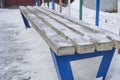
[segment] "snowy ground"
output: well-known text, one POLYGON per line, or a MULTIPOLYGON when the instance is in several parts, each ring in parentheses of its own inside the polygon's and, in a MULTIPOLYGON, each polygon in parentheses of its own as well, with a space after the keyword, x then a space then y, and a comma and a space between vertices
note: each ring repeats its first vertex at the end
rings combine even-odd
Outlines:
POLYGON ((55 71, 50 54, 49 53, 49 49, 47 45, 37 33, 32 29, 30 29, 26 30, 22 20, 21 16, 19 12, 19 10, 7 9, 0 9, 0 80, 49 80, 57 80, 57 79, 55 71), (47 73, 47 78, 46 76, 47 73), (51 73, 52 71, 52 75, 51 73))
MULTIPOLYGON (((26 30, 23 23, 19 10, 15 9, 0 9, 0 80, 58 80, 57 77, 57 76, 52 60, 49 50, 49 48, 42 38, 41 38, 33 28, 29 29, 26 30)), ((119 13, 111 13, 113 14, 101 12, 100 15, 100 26, 106 29, 116 33, 118 34, 120 26, 120 17, 119 13), (106 22, 107 20, 107 24, 106 22)), ((107 80, 120 80, 119 78, 120 74, 120 55, 117 54, 117 51, 116 51, 106 79, 107 80)), ((94 24, 95 12, 94 10, 90 10, 86 8, 84 8, 83 11, 83 20, 91 24, 94 24)), ((77 1, 72 4, 72 16, 78 18, 78 10, 80 9, 76 8, 76 7, 78 3, 77 1)), ((80 80, 76 78, 74 78, 77 80, 80 80)), ((79 62, 74 62, 77 63, 79 62)))

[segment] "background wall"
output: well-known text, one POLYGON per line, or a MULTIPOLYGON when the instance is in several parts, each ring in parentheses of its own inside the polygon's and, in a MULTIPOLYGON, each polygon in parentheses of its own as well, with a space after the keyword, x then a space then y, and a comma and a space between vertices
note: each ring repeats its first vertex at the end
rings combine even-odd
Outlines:
MULTIPOLYGON (((35 5, 35 0, 4 0, 5 4, 5 7, 16 6, 20 6, 21 5, 25 6, 30 5, 35 5)), ((62 0, 63 6, 67 6, 68 0, 62 0)), ((49 2, 47 1, 51 2, 53 0, 44 0, 44 2, 49 2)), ((42 1, 43 0, 39 0, 39 5, 41 5, 42 1)), ((59 0, 55 0, 56 3, 59 4, 59 0)), ((75 0, 71 0, 71 4, 73 1, 75 0)))
POLYGON ((29 5, 35 5, 35 0, 4 0, 5 3, 5 7, 15 6, 24 5, 24 6, 29 5))
MULTIPOLYGON (((102 11, 113 12, 117 12, 118 4, 118 0, 100 0, 101 6, 100 4, 100 8, 102 11)), ((96 0, 83 0, 83 5, 89 8, 93 9, 97 8, 95 7, 96 5, 96 0)))

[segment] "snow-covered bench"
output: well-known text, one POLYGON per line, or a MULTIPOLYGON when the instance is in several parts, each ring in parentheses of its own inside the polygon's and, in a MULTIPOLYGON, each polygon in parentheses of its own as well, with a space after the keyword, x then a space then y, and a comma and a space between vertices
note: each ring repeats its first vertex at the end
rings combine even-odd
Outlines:
POLYGON ((20 9, 20 11, 21 13, 26 27, 30 27, 29 23, 31 23, 32 27, 40 34, 49 46, 56 68, 58 74, 59 80, 74 80, 72 73, 72 71, 70 65, 70 61, 88 58, 99 56, 103 56, 103 58, 97 74, 96 77, 103 77, 103 80, 105 80, 106 75, 116 47, 118 50, 120 47, 120 36, 116 34, 110 32, 100 28, 96 28, 90 27, 93 25, 90 25, 84 22, 74 19, 68 18, 56 12, 54 12, 45 8, 37 7, 30 7, 32 6, 25 7, 21 6, 20 9))

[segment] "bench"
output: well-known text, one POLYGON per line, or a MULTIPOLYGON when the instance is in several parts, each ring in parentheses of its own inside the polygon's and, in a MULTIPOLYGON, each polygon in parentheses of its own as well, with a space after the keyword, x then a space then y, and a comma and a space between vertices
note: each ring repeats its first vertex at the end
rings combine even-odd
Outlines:
POLYGON ((54 63, 58 76, 59 80, 74 80, 70 64, 70 61, 80 60, 93 57, 102 56, 103 56, 96 78, 101 77, 103 77, 103 80, 105 80, 106 75, 112 59, 115 49, 120 49, 120 36, 111 32, 105 30, 101 28, 98 28, 94 27, 91 25, 79 20, 73 18, 69 18, 54 11, 41 7, 33 6, 35 7, 29 6, 26 7, 22 6, 19 8, 21 13, 26 27, 29 28, 30 28, 30 24, 40 35, 46 42, 49 45, 51 54, 53 59, 54 63))

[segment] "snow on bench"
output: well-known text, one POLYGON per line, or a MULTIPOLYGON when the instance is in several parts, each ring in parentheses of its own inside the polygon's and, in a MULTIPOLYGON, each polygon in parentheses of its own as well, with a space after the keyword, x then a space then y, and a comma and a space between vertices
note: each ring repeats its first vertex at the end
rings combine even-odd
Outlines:
MULTIPOLYGON (((107 36, 107 38, 111 39, 113 42, 113 46, 118 49, 120 49, 120 36, 116 34, 109 31, 105 30, 100 27, 97 27, 93 25, 87 23, 83 21, 79 20, 75 18, 71 18, 70 16, 70 18, 60 14, 60 13, 55 12, 52 10, 42 7, 42 9, 43 9, 52 13, 56 15, 61 16, 61 17, 66 19, 77 24, 78 24, 91 30, 94 32, 99 32, 107 36)), ((35 8, 40 9, 38 7, 35 8)))
MULTIPOLYGON (((83 53, 94 52, 95 50, 95 48, 93 42, 90 41, 90 39, 85 38, 81 35, 78 34, 67 28, 61 24, 56 21, 52 19, 51 21, 51 19, 47 17, 47 20, 45 15, 41 15, 41 13, 39 16, 38 12, 37 14, 35 9, 34 12, 32 8, 32 12, 35 14, 47 24, 50 26, 48 27, 50 27, 54 30, 59 34, 67 39, 70 39, 75 46, 76 50, 76 52, 81 53, 79 54, 83 53)), ((27 7, 28 9, 31 7, 27 7)), ((31 9, 30 10, 31 12, 31 9)))
MULTIPOLYGON (((60 29, 61 27, 61 26, 65 28, 66 27, 74 31, 75 32, 80 34, 84 36, 82 37, 87 36, 90 40, 91 38, 90 42, 91 40, 95 45, 97 51, 110 50, 113 48, 113 44, 111 40, 107 38, 108 37, 100 33, 96 33, 88 29, 76 24, 72 23, 69 21, 65 19, 64 19, 61 17, 53 14, 47 13, 47 11, 40 9, 42 8, 37 8, 37 10, 36 10, 32 8, 34 14, 38 15, 38 18, 39 17, 43 19, 44 19, 45 22, 49 23, 54 27, 58 28, 58 25, 60 29), (45 19, 45 15, 46 16, 49 16, 49 18, 47 17, 47 19, 45 19), (48 20, 52 18, 55 20, 50 20, 50 21, 48 20), (40 11, 42 12, 38 12, 38 10, 40 11), (43 15, 40 15, 38 14, 42 14, 43 15), (43 12, 43 14, 41 13, 43 12)), ((30 9, 31 9, 31 7, 27 7, 30 9)), ((79 38, 78 40, 80 41, 79 38)), ((60 30, 59 28, 58 30, 60 30)))
POLYGON ((27 17, 30 17, 28 19, 31 23, 32 25, 36 30, 43 38, 47 43, 50 47, 52 49, 57 53, 57 55, 61 56, 62 55, 71 55, 75 53, 74 47, 71 42, 67 40, 59 35, 54 31, 48 27, 46 27, 46 24, 45 24, 33 14, 32 14, 24 7, 20 7, 21 12, 27 17))

